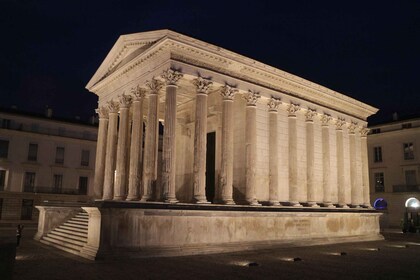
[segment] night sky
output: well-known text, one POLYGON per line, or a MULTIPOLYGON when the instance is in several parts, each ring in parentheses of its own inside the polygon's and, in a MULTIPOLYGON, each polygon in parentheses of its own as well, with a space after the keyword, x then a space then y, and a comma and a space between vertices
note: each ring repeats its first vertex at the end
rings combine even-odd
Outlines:
POLYGON ((384 120, 396 111, 403 115, 420 113, 420 91, 417 83, 420 79, 420 0, 344 1, 238 1, 236 6, 230 1, 146 1, 142 0, 132 1, 68 1, 0 0, 0 89, 1 107, 17 106, 21 110, 33 112, 43 112, 46 105, 53 108, 55 116, 72 118, 77 115, 85 120, 95 112, 97 97, 84 88, 120 35, 167 28, 222 47, 315 82, 379 108, 380 112, 372 121, 384 120))

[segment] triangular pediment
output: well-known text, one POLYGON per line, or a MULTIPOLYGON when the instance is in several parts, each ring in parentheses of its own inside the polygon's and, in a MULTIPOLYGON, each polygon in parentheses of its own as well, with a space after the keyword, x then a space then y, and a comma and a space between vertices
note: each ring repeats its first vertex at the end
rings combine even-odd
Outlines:
POLYGON ((168 30, 158 30, 156 31, 137 33, 125 35, 121 35, 101 65, 86 86, 87 89, 89 89, 99 82, 125 65, 130 61, 150 48, 157 42, 166 37, 172 31, 168 30))

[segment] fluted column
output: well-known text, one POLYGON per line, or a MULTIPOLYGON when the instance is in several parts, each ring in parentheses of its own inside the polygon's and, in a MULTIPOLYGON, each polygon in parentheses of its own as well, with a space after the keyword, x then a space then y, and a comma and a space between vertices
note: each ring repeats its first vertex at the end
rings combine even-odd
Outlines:
POLYGON ((99 115, 99 120, 98 137, 97 144, 95 165, 94 184, 94 199, 102 199, 103 194, 105 167, 106 145, 108 125, 108 108, 102 106, 94 111, 99 115))
POLYGON ((222 141, 221 145, 222 153, 220 179, 221 199, 223 204, 235 204, 233 200, 233 101, 234 97, 238 90, 228 85, 226 85, 221 88, 221 94, 223 98, 222 105, 222 141))
POLYGON ((300 110, 300 106, 296 104, 290 103, 287 109, 288 113, 289 137, 289 202, 291 206, 303 206, 299 203, 298 194, 298 170, 297 149, 297 127, 296 122, 297 118, 295 113, 300 110))
POLYGON ((206 196, 206 168, 207 122, 207 94, 211 87, 212 83, 210 80, 199 77, 193 81, 197 91, 196 99, 195 120, 194 149, 194 197, 196 203, 208 203, 206 196))
POLYGON ((111 100, 107 103, 109 112, 109 120, 108 127, 106 148, 104 180, 103 200, 112 200, 113 196, 114 185, 115 173, 116 151, 117 139, 117 132, 118 116, 119 102, 111 100))
POLYGON ((361 127, 360 130, 361 141, 362 163, 362 174, 363 196, 363 207, 369 208, 373 208, 372 207, 370 203, 370 190, 369 179, 368 158, 367 136, 369 129, 365 128, 366 127, 361 127))
MULTIPOLYGON (((361 138, 358 132, 360 132, 359 131, 355 129, 355 133, 356 155, 356 178, 355 183, 356 187, 355 188, 354 203, 352 202, 353 205, 357 208, 361 207, 364 203, 363 198, 363 179, 362 158, 362 153, 361 138)), ((353 124, 357 127, 357 122, 353 124)))
POLYGON ((269 120, 269 201, 270 205, 275 206, 280 206, 279 200, 278 187, 279 187, 278 162, 278 107, 281 103, 280 100, 272 97, 267 104, 268 108, 269 120))
POLYGON ((175 192, 176 172, 175 164, 176 162, 176 112, 177 108, 176 99, 177 84, 183 75, 183 74, 172 69, 168 69, 163 72, 162 77, 165 79, 166 85, 165 112, 163 141, 162 164, 162 173, 163 195, 166 203, 178 203, 175 192))
POLYGON ((131 201, 139 199, 140 194, 140 190, 142 159, 142 152, 143 130, 143 103, 145 96, 146 90, 138 86, 130 90, 133 97, 132 109, 133 113, 133 117, 131 139, 130 153, 129 174, 128 194, 127 199, 131 201))
POLYGON ((261 96, 258 92, 253 91, 249 91, 243 95, 246 102, 246 110, 245 133, 246 172, 246 200, 248 204, 252 206, 256 206, 261 205, 256 198, 256 163, 257 151, 256 147, 257 143, 256 112, 256 104, 258 100, 261 96))
POLYGON ((152 193, 152 185, 156 182, 157 176, 157 165, 158 143, 158 128, 159 124, 158 113, 158 94, 163 85, 162 82, 153 78, 151 81, 147 81, 146 85, 150 90, 148 98, 149 102, 148 109, 146 130, 145 143, 144 157, 143 174, 143 192, 141 200, 143 203, 151 199, 152 193))
POLYGON ((114 189, 114 200, 125 200, 126 196, 127 182, 127 170, 126 166, 127 160, 127 149, 129 129, 129 107, 133 98, 129 95, 122 94, 119 98, 120 104, 120 113, 119 124, 118 137, 117 152, 116 169, 116 173, 114 189))
POLYGON ((343 132, 342 128, 345 123, 345 119, 338 118, 335 123, 336 127, 336 149, 337 171, 337 178, 338 200, 338 206, 342 208, 349 208, 346 203, 345 188, 344 162, 344 153, 343 136, 343 132))
POLYGON ((314 135, 314 123, 313 119, 317 114, 315 110, 308 108, 308 109, 305 115, 306 119, 306 149, 307 171, 307 202, 308 206, 313 207, 320 207, 316 202, 315 197, 316 193, 314 181, 314 166, 315 162, 314 135))
POLYGON ((329 128, 329 123, 332 119, 331 115, 323 114, 321 118, 322 126, 322 149, 323 153, 322 157, 323 167, 323 206, 331 208, 336 207, 332 203, 332 199, 331 194, 332 188, 329 175, 330 171, 330 148, 329 133, 330 135, 329 128))
POLYGON ((358 171, 358 155, 355 131, 356 125, 352 125, 349 129, 350 154, 350 169, 351 191, 351 206, 355 208, 359 208, 360 207, 359 196, 361 186, 359 183, 360 181, 358 177, 359 175, 361 176, 358 171))

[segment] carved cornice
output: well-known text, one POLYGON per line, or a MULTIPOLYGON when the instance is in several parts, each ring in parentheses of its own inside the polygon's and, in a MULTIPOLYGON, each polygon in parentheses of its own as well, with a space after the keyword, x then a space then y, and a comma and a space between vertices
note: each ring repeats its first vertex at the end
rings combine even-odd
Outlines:
POLYGON ((223 86, 222 86, 220 90, 220 93, 223 98, 223 100, 233 100, 233 99, 235 95, 238 91, 238 89, 227 84, 223 86))
POLYGON ((164 83, 161 81, 154 78, 151 79, 153 80, 147 81, 146 80, 146 85, 150 90, 152 95, 153 94, 157 94, 161 88, 162 88, 164 83))
POLYGON ((99 108, 95 109, 95 112, 99 115, 99 119, 108 119, 108 109, 104 106, 100 106, 99 108))
POLYGON ((300 110, 301 110, 301 108, 299 104, 296 104, 290 103, 287 108, 287 111, 289 115, 289 117, 296 116, 296 112, 300 110))
POLYGON ((120 107, 121 109, 126 108, 127 108, 131 105, 132 101, 132 96, 130 95, 126 95, 124 92, 123 94, 119 96, 120 107))
POLYGON ((348 129, 350 134, 354 134, 355 133, 355 129, 356 129, 358 123, 356 122, 350 121, 352 122, 348 125, 348 129))
POLYGON ((109 111, 109 114, 113 114, 118 113, 119 107, 120 102, 119 104, 119 102, 114 100, 111 100, 107 102, 107 106, 109 111))
POLYGON ((146 89, 143 88, 138 85, 135 87, 131 88, 131 94, 133 97, 133 102, 140 101, 145 98, 146 93, 146 89))
POLYGON ((314 117, 318 114, 317 113, 315 109, 308 108, 305 114, 306 120, 306 122, 313 122, 314 117))
POLYGON ((197 89, 197 93, 200 93, 207 94, 208 92, 211 88, 213 83, 211 80, 200 77, 197 78, 193 80, 193 84, 195 85, 197 89))
POLYGON ((270 112, 277 112, 278 110, 278 108, 281 103, 280 99, 272 97, 271 97, 267 104, 268 110, 270 112))
POLYGON ((177 85, 178 81, 183 77, 183 74, 180 72, 176 70, 172 69, 168 69, 163 71, 162 77, 165 81, 167 85, 173 85, 171 86, 177 85))
POLYGON ((328 126, 330 122, 332 119, 331 115, 325 113, 321 115, 321 120, 322 126, 328 126))
POLYGON ((338 130, 342 130, 342 128, 346 122, 344 118, 340 118, 340 116, 336 121, 335 123, 337 131, 338 130))
POLYGON ((260 93, 255 91, 249 90, 248 92, 243 95, 243 97, 246 101, 247 102, 247 106, 256 106, 256 104, 259 98, 261 98, 261 94, 260 93))
POLYGON ((359 129, 360 135, 362 137, 367 137, 367 136, 369 132, 371 130, 365 127, 360 127, 360 131, 359 129))

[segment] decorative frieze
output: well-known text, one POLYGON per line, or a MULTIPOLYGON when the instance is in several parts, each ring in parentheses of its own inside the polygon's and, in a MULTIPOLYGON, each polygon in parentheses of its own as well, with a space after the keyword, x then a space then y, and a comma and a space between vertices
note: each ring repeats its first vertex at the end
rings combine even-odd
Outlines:
POLYGON ((197 93, 209 94, 208 93, 208 92, 211 88, 213 83, 211 80, 200 77, 197 78, 193 80, 193 84, 195 85, 197 89, 197 93))
POLYGON ((277 98, 271 97, 267 104, 268 110, 270 112, 277 112, 278 108, 281 103, 280 99, 277 98))
POLYGON ((244 94, 243 98, 246 100, 247 104, 247 106, 256 106, 256 104, 259 98, 261 98, 261 94, 260 93, 255 91, 249 90, 248 92, 244 94))
POLYGON ((233 100, 235 95, 238 91, 238 89, 234 87, 227 84, 223 86, 222 85, 220 92, 220 93, 223 98, 223 100, 233 100))
POLYGON ((164 80, 165 78, 165 81, 168 86, 170 85, 175 86, 173 85, 177 85, 178 81, 183 77, 183 74, 180 72, 176 70, 172 69, 166 69, 168 70, 164 70, 162 75, 161 75, 164 80))

